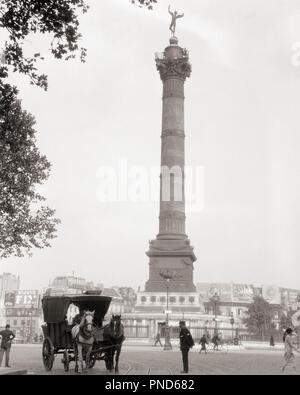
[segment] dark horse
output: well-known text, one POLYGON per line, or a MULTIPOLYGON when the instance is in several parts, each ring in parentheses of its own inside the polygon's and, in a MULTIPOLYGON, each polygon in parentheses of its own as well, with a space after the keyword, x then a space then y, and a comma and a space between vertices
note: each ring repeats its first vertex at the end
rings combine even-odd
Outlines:
POLYGON ((112 315, 112 317, 109 324, 104 327, 103 338, 105 343, 108 347, 107 355, 106 366, 108 370, 112 371, 115 365, 115 372, 118 373, 119 371, 118 366, 119 358, 121 351, 122 344, 125 339, 124 332, 124 328, 121 322, 121 315, 112 315))

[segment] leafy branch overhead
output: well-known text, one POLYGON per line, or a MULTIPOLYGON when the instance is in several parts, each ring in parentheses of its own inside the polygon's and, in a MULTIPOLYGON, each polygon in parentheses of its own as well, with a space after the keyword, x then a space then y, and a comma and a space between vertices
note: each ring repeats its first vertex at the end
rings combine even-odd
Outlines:
POLYGON ((52 35, 51 46, 51 51, 55 58, 68 60, 75 57, 78 52, 80 55, 81 61, 85 61, 86 49, 78 47, 81 36, 79 29, 78 10, 84 13, 89 9, 83 0, 0 0, 0 28, 5 28, 8 32, 8 39, 5 44, 4 48, 5 54, 6 72, 7 66, 11 66, 13 70, 27 75, 31 78, 31 83, 39 86, 46 90, 47 88, 47 76, 43 74, 39 75, 37 71, 36 63, 38 59, 43 59, 40 53, 36 53, 29 57, 24 56, 23 47, 24 40, 32 33, 46 33, 52 35))
MULTIPOLYGON (((87 12, 89 6, 82 0, 0 0, 0 29, 7 31, 7 41, 0 43, 5 55, 0 54, 0 258, 5 258, 13 255, 22 256, 26 253, 30 254, 32 247, 42 248, 50 245, 49 241, 56 236, 56 226, 60 221, 54 217, 55 212, 43 204, 44 198, 36 191, 36 187, 48 178, 50 170, 50 164, 45 156, 41 155, 37 147, 34 127, 35 121, 32 115, 22 109, 21 102, 17 99, 18 89, 6 82, 9 72, 19 72, 29 77, 31 83, 47 90, 48 85, 47 76, 38 72, 37 61, 43 59, 40 53, 32 53, 29 57, 24 55, 24 44, 30 34, 47 34, 50 38, 50 49, 55 58, 67 60, 78 55, 83 63, 85 60, 86 52, 85 48, 79 47, 80 38, 78 14, 87 12)), ((156 0, 129 0, 133 3, 151 9, 156 0)))
POLYGON ((140 8, 141 7, 145 6, 146 7, 150 10, 153 9, 153 4, 157 3, 157 0, 131 0, 132 5, 133 4, 137 4, 140 8))
MULTIPOLYGON (((69 58, 75 58, 78 53, 82 62, 84 62, 86 55, 86 49, 79 46, 80 38, 78 12, 86 13, 89 7, 84 0, 0 0, 0 28, 6 29, 8 33, 8 39, 4 46, 6 69, 8 71, 7 66, 11 66, 13 71, 22 73, 29 76, 32 84, 39 86, 46 90, 48 86, 46 74, 38 74, 36 64, 37 60, 44 60, 40 53, 35 53, 28 57, 24 56, 23 45, 29 34, 35 33, 48 34, 52 37, 51 42, 51 51, 55 58, 68 60, 69 58)), ((146 7, 152 9, 157 0, 130 0, 132 4, 136 4, 141 7, 146 7)))
POLYGON ((20 101, 16 97, 16 89, 7 84, 3 84, 0 78, 0 199, 0 258, 5 258, 13 255, 22 256, 26 253, 30 254, 31 247, 43 248, 50 245, 49 240, 54 238, 59 220, 54 217, 54 211, 43 205, 44 198, 36 190, 36 186, 43 183, 49 177, 50 165, 45 156, 41 155, 36 145, 34 125, 35 121, 32 115, 21 109, 20 101))

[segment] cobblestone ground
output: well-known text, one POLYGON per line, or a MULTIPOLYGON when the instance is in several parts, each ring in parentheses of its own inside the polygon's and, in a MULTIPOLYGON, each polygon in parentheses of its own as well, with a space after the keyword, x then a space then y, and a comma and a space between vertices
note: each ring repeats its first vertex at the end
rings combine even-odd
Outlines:
MULTIPOLYGON (((280 375, 283 361, 283 352, 274 350, 244 350, 211 352, 200 355, 197 349, 193 349, 190 353, 189 357, 190 365, 190 374, 203 375, 213 375, 220 374, 224 375, 239 374, 256 375, 263 374, 280 375)), ((124 345, 120 359, 120 374, 136 375, 139 374, 160 374, 175 375, 179 374, 182 368, 181 357, 181 352, 177 349, 170 351, 163 351, 160 347, 142 346, 128 346, 124 345)), ((63 366, 61 362, 62 355, 57 355, 51 372, 46 372, 43 366, 40 345, 16 345, 12 347, 11 356, 11 365, 16 368, 26 368, 29 374, 66 375, 70 375, 74 374, 74 363, 70 363, 70 372, 64 372, 63 366)), ((89 370, 88 375, 101 375, 114 374, 106 371, 103 361, 98 361, 93 369, 89 370)), ((295 373, 289 366, 284 374, 300 374, 300 357, 296 355, 296 363, 297 369, 295 373)))

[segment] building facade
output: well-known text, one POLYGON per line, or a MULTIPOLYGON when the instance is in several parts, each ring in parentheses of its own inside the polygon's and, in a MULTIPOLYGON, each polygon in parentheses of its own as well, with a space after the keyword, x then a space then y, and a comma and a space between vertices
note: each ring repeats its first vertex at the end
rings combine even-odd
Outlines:
POLYGON ((247 317, 247 313, 249 306, 253 301, 255 296, 259 296, 269 303, 272 311, 272 320, 277 330, 280 330, 280 320, 282 315, 286 315, 288 311, 292 311, 297 300, 300 290, 290 289, 268 284, 259 285, 235 283, 197 283, 197 289, 201 300, 204 305, 207 314, 214 314, 214 305, 212 302, 214 296, 218 296, 218 312, 221 317, 226 317, 231 316, 236 324, 241 328, 243 328, 243 319, 247 317))
MULTIPOLYGON (((84 278, 71 276, 61 276, 55 278, 51 283, 48 289, 45 290, 44 295, 70 295, 81 294, 86 291, 93 290, 101 291, 103 296, 110 296, 112 300, 106 317, 107 321, 112 314, 120 314, 133 311, 136 299, 136 295, 133 289, 129 287, 116 287, 106 288, 101 284, 94 284, 94 282, 87 282, 84 278)), ((77 307, 71 304, 68 310, 67 315, 68 322, 72 323, 74 317, 79 312, 77 307)))
POLYGON ((6 292, 12 290, 18 290, 20 287, 20 277, 12 274, 10 273, 2 273, 4 274, 0 275, 0 299, 4 299, 5 295, 6 292))
POLYGON ((36 290, 18 290, 16 291, 12 291, 6 292, 4 301, 5 315, 5 323, 10 325, 16 336, 16 342, 25 343, 39 342, 38 341, 42 332, 41 328, 42 320, 41 298, 42 296, 40 291, 36 290))

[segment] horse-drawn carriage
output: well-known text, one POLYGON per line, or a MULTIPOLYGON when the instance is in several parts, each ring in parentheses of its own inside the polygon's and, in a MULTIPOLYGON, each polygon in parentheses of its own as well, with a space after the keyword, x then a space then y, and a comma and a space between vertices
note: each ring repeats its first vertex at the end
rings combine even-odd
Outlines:
POLYGON ((64 366, 64 370, 68 372, 70 362, 75 361, 75 371, 78 371, 78 359, 81 363, 81 367, 83 372, 83 360, 85 360, 86 368, 92 368, 97 360, 104 360, 107 369, 112 370, 114 366, 114 356, 116 352, 116 365, 115 370, 118 371, 118 360, 124 338, 123 333, 123 326, 121 323, 121 316, 113 316, 109 324, 103 327, 103 320, 111 302, 111 297, 104 296, 92 293, 88 293, 80 295, 46 296, 42 299, 42 303, 45 325, 42 326, 44 337, 42 352, 44 367, 49 372, 52 368, 56 354, 63 354, 62 361, 64 366), (76 323, 69 324, 67 320, 67 312, 71 304, 76 305, 79 310, 77 325, 76 323))

